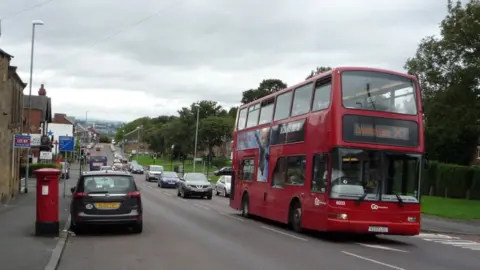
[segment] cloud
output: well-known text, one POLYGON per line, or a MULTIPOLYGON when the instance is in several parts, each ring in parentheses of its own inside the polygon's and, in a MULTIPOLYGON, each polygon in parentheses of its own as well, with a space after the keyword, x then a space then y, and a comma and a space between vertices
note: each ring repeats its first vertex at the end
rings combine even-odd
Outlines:
POLYGON ((40 19, 46 23, 36 29, 36 38, 33 85, 35 94, 40 83, 44 83, 52 99, 54 111, 81 117, 88 111, 91 117, 127 121, 143 116, 155 116, 161 114, 175 114, 177 110, 198 100, 213 99, 228 107, 238 103, 244 90, 256 87, 261 80, 267 78, 279 78, 291 85, 298 83, 317 65, 332 66, 372 66, 402 71, 406 58, 413 55, 421 38, 438 33, 438 24, 446 13, 446 2, 435 0, 415 1, 411 0, 327 1, 310 0, 260 1, 183 0, 142 1, 142 6, 135 2, 110 0, 52 1, 40 7, 8 18, 9 15, 32 5, 32 0, 5 0, 0 3, 0 11, 5 12, 0 47, 15 56, 13 64, 18 66, 23 80, 28 82, 31 30, 31 20, 40 19))

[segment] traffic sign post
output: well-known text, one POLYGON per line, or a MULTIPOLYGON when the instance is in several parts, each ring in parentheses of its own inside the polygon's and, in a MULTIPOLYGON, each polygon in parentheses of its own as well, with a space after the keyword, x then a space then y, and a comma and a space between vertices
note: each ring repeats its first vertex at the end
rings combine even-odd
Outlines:
MULTIPOLYGON (((25 180, 25 184, 24 182, 25 187, 24 192, 28 194, 28 186, 29 170, 30 156, 31 136, 29 135, 19 134, 15 134, 13 137, 13 143, 12 141, 13 148, 24 148, 28 149, 27 152, 26 173, 25 180)), ((13 178, 14 170, 14 161, 15 151, 12 151, 12 176, 13 178)), ((19 187, 21 191, 21 181, 19 181, 19 187)))
POLYGON ((69 152, 73 152, 75 148, 75 141, 74 137, 66 136, 59 136, 58 143, 59 147, 59 151, 69 152))

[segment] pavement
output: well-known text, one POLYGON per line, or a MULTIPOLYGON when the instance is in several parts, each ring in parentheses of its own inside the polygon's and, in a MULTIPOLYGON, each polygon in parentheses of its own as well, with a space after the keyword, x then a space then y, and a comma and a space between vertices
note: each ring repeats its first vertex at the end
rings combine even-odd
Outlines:
MULTIPOLYGON (((63 251, 63 246, 57 246, 67 236, 67 232, 60 232, 60 237, 35 237, 36 202, 36 179, 27 179, 29 193, 21 193, 16 199, 11 201, 7 204, 0 205, 0 261, 2 264, 1 269, 12 270, 21 270, 25 269, 34 270, 44 270, 49 265, 56 265, 55 257, 59 257, 58 251, 63 251)), ((78 165, 72 164, 71 177, 67 182, 65 198, 63 196, 63 180, 60 181, 59 186, 60 197, 59 206, 59 214, 60 228, 63 229, 67 223, 69 214, 69 202, 71 197, 69 187, 74 184, 79 174, 78 165)))
POLYGON ((368 239, 352 236, 336 236, 309 233, 301 234, 294 233, 284 226, 263 220, 243 218, 228 206, 228 198, 214 196, 212 200, 198 199, 184 199, 177 197, 175 189, 161 189, 154 183, 146 182, 143 175, 134 175, 141 190, 144 207, 144 230, 142 234, 135 235, 123 230, 92 230, 89 234, 70 237, 62 256, 58 269, 63 270, 121 270, 125 269, 146 270, 166 269, 171 270, 225 270, 241 270, 264 269, 268 270, 315 269, 367 269, 426 270, 477 269, 480 264, 480 240, 468 240, 458 237, 435 233, 424 233, 415 237, 382 236, 374 239, 368 239))
POLYGON ((439 217, 422 215, 422 224, 421 228, 424 232, 447 233, 452 233, 460 235, 473 235, 480 236, 480 220, 456 220, 441 218, 439 217))

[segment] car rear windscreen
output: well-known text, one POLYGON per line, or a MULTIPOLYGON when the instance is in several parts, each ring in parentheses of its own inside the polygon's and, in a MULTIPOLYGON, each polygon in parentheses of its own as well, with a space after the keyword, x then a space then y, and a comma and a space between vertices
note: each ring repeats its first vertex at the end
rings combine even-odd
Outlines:
POLYGON ((83 180, 83 192, 88 193, 101 193, 105 192, 112 193, 125 193, 135 191, 134 179, 130 176, 125 175, 106 175, 104 176, 85 176, 83 180))
POLYGON ((102 162, 106 160, 107 158, 104 156, 91 156, 90 159, 91 161, 96 162, 102 162))

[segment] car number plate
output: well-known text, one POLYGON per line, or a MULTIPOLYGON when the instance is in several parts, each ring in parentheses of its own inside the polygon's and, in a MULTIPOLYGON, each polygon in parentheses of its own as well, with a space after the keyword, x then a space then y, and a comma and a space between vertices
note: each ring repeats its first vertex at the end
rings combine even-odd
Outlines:
POLYGON ((388 227, 371 226, 369 226, 368 231, 371 232, 388 233, 389 230, 388 227))
POLYGON ((120 204, 121 203, 115 202, 111 202, 113 203, 95 203, 95 207, 98 209, 115 209, 119 208, 120 204))
POLYGON ((167 182, 170 184, 175 184, 175 182, 167 182))

